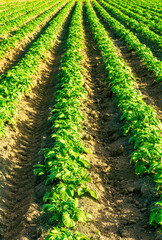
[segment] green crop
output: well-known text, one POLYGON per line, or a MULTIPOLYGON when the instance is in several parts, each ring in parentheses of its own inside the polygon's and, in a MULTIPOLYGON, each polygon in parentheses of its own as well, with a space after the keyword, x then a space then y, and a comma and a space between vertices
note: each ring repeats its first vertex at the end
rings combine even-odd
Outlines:
MULTIPOLYGON (((108 73, 108 77, 106 81, 111 88, 112 92, 116 95, 115 101, 120 108, 122 112, 121 120, 125 120, 125 124, 123 127, 123 131, 124 135, 131 134, 130 142, 134 144, 135 151, 134 151, 130 160, 135 162, 136 168, 136 174, 142 174, 147 173, 151 174, 154 180, 158 185, 158 189, 162 188, 161 187, 162 179, 162 159, 161 161, 162 151, 161 147, 162 145, 161 130, 162 128, 161 123, 157 117, 155 110, 144 102, 140 93, 135 89, 133 81, 135 80, 129 69, 126 65, 124 61, 119 57, 113 44, 102 24, 99 21, 92 7, 88 1, 86 1, 86 6, 88 19, 93 33, 94 38, 100 51, 101 51, 105 67, 108 73)), ((161 216, 158 215, 159 218, 156 218, 156 223, 161 224, 161 216)), ((94 2, 95 6, 98 6, 95 0, 94 2)), ((103 15, 106 13, 103 11, 103 15)), ((151 224, 154 221, 150 221, 151 224)))
POLYGON ((139 14, 138 11, 133 12, 127 4, 127 6, 123 3, 119 3, 119 1, 116 3, 115 3, 111 1, 107 0, 105 1, 109 3, 109 4, 114 6, 118 9, 119 9, 125 14, 135 19, 139 22, 141 22, 145 24, 147 25, 145 26, 147 26, 154 31, 158 33, 160 31, 161 33, 162 29, 162 22, 159 18, 159 22, 158 23, 154 22, 156 21, 150 20, 142 16, 140 12, 139 14), (123 5, 125 6, 122 6, 123 5))
POLYGON ((77 4, 72 17, 66 47, 66 51, 62 59, 61 67, 61 71, 58 77, 59 81, 58 85, 60 89, 56 93, 55 101, 56 101, 52 114, 51 121, 52 125, 51 130, 52 130, 51 137, 53 140, 53 147, 44 150, 45 165, 40 164, 36 165, 35 174, 46 174, 47 176, 46 184, 51 186, 51 190, 45 194, 44 199, 43 211, 50 212, 52 213, 51 222, 53 222, 54 228, 49 232, 49 236, 46 238, 51 240, 56 239, 73 239, 82 240, 90 239, 77 232, 74 233, 66 228, 73 228, 76 221, 85 222, 87 218, 91 218, 91 215, 83 211, 78 204, 78 200, 82 195, 87 194, 94 199, 98 199, 96 192, 88 187, 87 183, 92 181, 87 170, 90 166, 89 162, 85 159, 84 154, 89 151, 82 143, 82 136, 81 132, 82 128, 83 115, 81 111, 80 112, 81 103, 80 99, 82 99, 86 93, 83 85, 82 66, 81 66, 83 58, 82 53, 84 47, 83 43, 84 37, 83 33, 81 16, 82 12, 82 6, 80 0, 77 4))
MULTIPOLYGON (((141 22, 139 22, 132 18, 132 16, 130 17, 121 12, 118 8, 114 7, 109 4, 106 4, 106 8, 110 10, 116 15, 118 16, 118 18, 125 22, 128 27, 134 30, 136 31, 134 32, 140 33, 146 38, 150 39, 153 43, 155 43, 159 48, 160 50, 162 47, 162 37, 155 33, 151 30, 150 31, 149 27, 141 22)), ((129 14, 133 15, 130 12, 131 11, 127 11, 130 13, 129 14)), ((107 0, 106 1, 107 3, 107 0)))
POLYGON ((14 4, 10 3, 8 7, 10 8, 3 10, 2 8, 2 11, 0 13, 0 24, 3 24, 21 15, 22 14, 27 13, 25 12, 29 11, 39 3, 39 1, 37 0, 38 1, 26 2, 26 4, 23 4, 19 5, 18 3, 14 4), (17 5, 15 6, 11 7, 13 6, 11 5, 17 5))
MULTIPOLYGON (((72 5, 72 2, 69 2, 60 12, 50 23, 49 25, 39 38, 34 42, 25 56, 17 65, 7 72, 7 74, 1 76, 0 95, 0 135, 5 135, 5 124, 13 121, 13 116, 17 110, 17 104, 22 95, 22 93, 27 92, 32 84, 32 76, 38 73, 40 61, 45 58, 45 53, 53 46, 57 36, 58 36, 60 29, 64 22, 72 5)), ((67 2, 65 0, 55 5, 55 10, 62 6, 67 2)))
MULTIPOLYGON (((16 48, 16 47, 19 43, 27 38, 35 29, 36 28, 50 17, 52 17, 57 10, 58 10, 61 3, 60 1, 59 3, 55 0, 49 3, 40 5, 41 6, 37 9, 27 14, 22 18, 15 22, 15 25, 19 25, 24 21, 24 18, 27 19, 30 20, 29 22, 20 28, 16 31, 15 32, 13 36, 9 37, 6 40, 5 38, 1 41, 0 48, 0 59, 2 59, 4 58, 6 53, 12 49, 16 48), (41 12, 39 11, 44 11, 39 16, 33 19, 33 15, 34 16, 41 12), (46 10, 44 9, 47 8, 46 10)), ((8 30, 13 28, 14 26, 14 24, 11 22, 8 26, 8 24, 1 28, 1 32, 0 35, 5 35, 8 31, 8 30)))
MULTIPOLYGON (((151 48, 146 47, 146 45, 142 44, 136 36, 128 29, 127 29, 120 23, 108 14, 108 12, 94 0, 93 3, 101 15, 107 22, 109 25, 109 26, 113 28, 117 34, 119 36, 128 44, 130 49, 134 49, 142 61, 146 64, 147 68, 153 72, 157 77, 156 81, 159 82, 162 80, 162 62, 158 60, 157 59, 157 58, 153 56, 153 54, 150 49, 151 48)), ((109 5, 102 0, 99 0, 104 7, 109 9, 109 5)))

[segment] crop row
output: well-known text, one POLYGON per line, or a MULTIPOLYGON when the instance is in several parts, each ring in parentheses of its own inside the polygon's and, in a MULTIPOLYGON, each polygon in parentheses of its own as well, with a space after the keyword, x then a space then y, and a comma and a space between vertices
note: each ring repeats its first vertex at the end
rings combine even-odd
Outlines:
MULTIPOLYGON (((106 21, 109 25, 115 31, 118 36, 125 40, 125 42, 129 45, 130 49, 134 49, 142 61, 146 64, 147 68, 153 72, 154 72, 157 77, 157 81, 161 81, 162 79, 162 63, 154 57, 150 49, 140 42, 138 38, 128 29, 127 29, 120 23, 112 17, 108 13, 103 7, 94 0, 93 3, 101 15, 106 21)), ((106 9, 107 5, 103 0, 99 0, 106 9)))
POLYGON ((0 24, 3 24, 10 19, 14 18, 24 13, 26 12, 24 11, 29 11, 33 7, 39 3, 38 1, 32 1, 34 2, 29 2, 23 5, 12 8, 11 7, 7 10, 5 10, 1 12, 0 13, 0 24))
MULTIPOLYGON (((157 34, 152 31, 144 24, 140 23, 134 19, 131 18, 126 15, 116 8, 117 7, 109 6, 111 5, 107 3, 106 6, 106 9, 109 10, 114 14, 120 19, 124 22, 125 22, 127 26, 131 29, 135 30, 135 32, 140 33, 145 37, 148 39, 152 40, 151 41, 159 46, 159 48, 162 48, 162 37, 161 37, 157 34)), ((107 0, 105 1, 107 2, 107 0)))
MULTIPOLYGON (((24 58, 19 61, 17 65, 8 71, 6 75, 1 76, 2 81, 0 87, 0 109, 1 107, 0 116, 0 135, 3 135, 5 131, 5 123, 9 121, 9 123, 13 121, 13 116, 17 110, 16 106, 19 99, 21 98, 22 94, 28 90, 30 85, 32 85, 32 76, 36 75, 39 70, 39 65, 41 60, 45 58, 45 54, 51 47, 53 45, 56 38, 60 31, 60 29, 64 22, 69 8, 71 3, 64 7, 58 15, 50 22, 48 27, 41 35, 32 45, 29 50, 26 54, 24 58)), ((60 3, 56 5, 53 11, 57 11, 61 5, 65 4, 66 0, 65 0, 60 3)))
POLYGON ((17 11, 17 10, 16 6, 22 8, 20 7, 24 7, 24 3, 22 2, 17 3, 19 2, 16 3, 14 2, 10 3, 8 3, 0 5, 0 10, 1 12, 0 13, 4 14, 6 10, 6 14, 8 14, 9 11, 9 14, 13 12, 11 11, 17 11))
POLYGON ((142 16, 143 16, 147 19, 152 20, 157 23, 160 23, 161 21, 161 17, 158 17, 156 13, 152 12, 154 13, 150 13, 149 11, 145 11, 145 10, 139 7, 134 5, 134 2, 132 5, 128 0, 123 2, 122 0, 114 0, 111 2, 116 2, 114 3, 119 4, 126 8, 131 10, 132 11, 137 13, 142 16))
MULTIPOLYGON (((16 5, 19 6, 19 4, 17 1, 15 5, 15 2, 9 3, 5 2, 7 3, 1 2, 0 5, 0 11, 7 10, 11 8, 16 8, 16 5)), ((23 5, 22 1, 20 4, 21 5, 23 5)))
MULTIPOLYGON (((136 5, 134 6, 138 6, 144 9, 146 8, 148 10, 150 9, 155 12, 162 12, 161 8, 162 6, 160 1, 158 0, 144 1, 138 0, 135 2, 132 0, 130 0, 130 3, 136 5)), ((125 3, 126 0, 124 0, 125 3)))
MULTIPOLYGON (((151 5, 146 2, 141 4, 141 2, 137 3, 139 2, 137 0, 136 4, 141 7, 147 10, 150 10, 155 12, 158 13, 162 14, 161 3, 160 5, 159 3, 159 8, 156 1, 156 5, 154 1, 153 0, 151 6, 149 6, 151 5)), ((159 2, 160 3, 160 0, 159 2)))
POLYGON ((14 9, 12 10, 17 10, 16 7, 19 7, 32 3, 30 2, 34 2, 34 0, 32 1, 11 1, 9 2, 5 1, 7 2, 2 1, 0 5, 0 11, 11 9, 11 10, 14 9))
MULTIPOLYGON (((100 22, 95 13, 92 7, 88 1, 86 1, 87 14, 93 33, 94 38, 100 51, 101 51, 105 67, 108 73, 108 78, 106 81, 111 87, 112 92, 116 95, 115 101, 120 108, 122 112, 121 120, 125 120, 125 124, 123 128, 123 135, 132 134, 129 141, 134 144, 135 150, 132 155, 131 160, 135 162, 137 174, 151 173, 153 177, 155 182, 161 186, 162 180, 162 168, 161 161, 162 151, 161 147, 162 139, 160 134, 162 129, 161 124, 154 109, 148 105, 142 100, 142 96, 138 90, 134 86, 134 78, 129 69, 124 62, 118 55, 112 42, 103 26, 100 22)), ((162 214, 161 216, 162 210, 160 206, 156 210, 154 209, 155 214, 154 217, 150 216, 150 223, 162 224, 162 214)))
MULTIPOLYGON (((17 30, 15 29, 21 27, 21 25, 25 25, 26 23, 27 22, 31 20, 35 17, 36 18, 37 16, 42 14, 42 10, 43 12, 52 6, 53 2, 50 1, 49 3, 45 2, 37 3, 39 4, 34 7, 33 5, 33 8, 29 7, 30 11, 22 16, 23 15, 21 15, 16 18, 9 21, 2 26, 1 27, 0 37, 6 37, 5 35, 9 34, 12 30, 12 32, 17 30)), ((26 11, 27 10, 23 10, 25 14, 26 11)))
POLYGON ((74 234, 66 228, 73 228, 75 225, 75 221, 85 222, 90 215, 84 212, 78 205, 78 198, 87 192, 93 198, 97 199, 97 196, 95 192, 87 186, 87 182, 92 181, 86 169, 90 167, 89 163, 82 154, 87 152, 87 148, 83 144, 81 130, 82 128, 83 114, 80 109, 82 99, 85 93, 82 71, 82 62, 83 58, 82 53, 84 47, 83 42, 84 39, 82 23, 82 5, 80 1, 76 5, 71 22, 66 47, 66 51, 62 59, 61 67, 61 71, 58 77, 59 81, 58 85, 60 89, 56 92, 55 103, 52 113, 51 121, 52 125, 51 129, 52 129, 51 137, 53 140, 53 146, 49 149, 45 149, 44 155, 46 164, 42 165, 39 164, 35 170, 35 174, 47 174, 47 179, 46 184, 51 184, 51 191, 46 193, 43 200, 46 202, 43 207, 43 211, 52 212, 52 219, 55 227, 51 230, 47 239, 53 240, 54 239, 76 239, 84 240, 89 239, 78 232, 74 234))
MULTIPOLYGON (((35 32, 35 29, 38 28, 39 25, 42 25, 41 26, 52 18, 57 10, 62 4, 62 2, 58 3, 57 4, 57 0, 54 0, 52 3, 53 6, 52 7, 41 14, 36 18, 30 21, 25 25, 16 31, 14 35, 11 37, 6 38, 8 39, 3 39, 0 44, 0 58, 1 60, 10 49, 14 49, 18 44, 26 38, 33 32, 35 32)), ((44 5, 40 7, 39 11, 44 9, 44 5)), ((36 12, 38 11, 37 9, 36 12)), ((51 3, 50 4, 51 6, 51 3)))
POLYGON ((161 31, 162 33, 162 21, 161 21, 158 23, 155 22, 151 20, 149 20, 142 16, 129 10, 125 7, 120 6, 119 3, 114 3, 111 1, 107 0, 108 3, 109 1, 109 4, 114 6, 118 9, 119 9, 125 14, 141 23, 141 22, 145 24, 154 31, 158 31, 156 32, 161 31))

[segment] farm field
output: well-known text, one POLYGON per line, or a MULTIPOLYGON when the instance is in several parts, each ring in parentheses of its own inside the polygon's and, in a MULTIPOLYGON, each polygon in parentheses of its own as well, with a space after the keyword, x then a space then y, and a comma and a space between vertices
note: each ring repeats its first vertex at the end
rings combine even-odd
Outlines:
POLYGON ((13 1, 0 1, 0 159, 0 239, 5 240, 108 240, 162 240, 162 139, 161 135, 162 123, 162 2, 155 0, 150 1, 142 0, 131 1, 125 0, 77 0, 45 0, 13 1))

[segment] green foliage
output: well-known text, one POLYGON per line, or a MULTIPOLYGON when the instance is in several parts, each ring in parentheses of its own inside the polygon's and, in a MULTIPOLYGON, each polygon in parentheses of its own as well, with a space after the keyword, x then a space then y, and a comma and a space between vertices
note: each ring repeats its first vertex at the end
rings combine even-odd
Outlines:
MULTIPOLYGON (((150 33, 151 35, 150 30, 146 27, 141 26, 141 24, 137 24, 139 26, 136 26, 136 22, 134 19, 131 19, 125 15, 120 11, 114 7, 111 6, 104 1, 103 0, 99 0, 101 4, 106 8, 104 9, 103 7, 94 0, 93 3, 94 5, 100 13, 102 17, 106 20, 110 27, 116 32, 118 36, 125 40, 125 41, 130 47, 130 49, 134 49, 143 62, 146 64, 147 68, 153 72, 157 77, 156 81, 159 82, 162 80, 162 62, 158 60, 157 59, 157 58, 153 56, 153 54, 150 49, 151 48, 146 47, 146 45, 142 44, 139 40, 130 30, 125 28, 122 24, 118 22, 115 18, 111 17, 105 9, 109 9, 110 9, 122 19, 125 17, 128 21, 128 25, 130 21, 130 25, 133 29, 133 27, 138 30, 139 29, 146 29, 142 31, 144 31, 148 37, 149 39, 150 33), (135 21, 135 24, 133 24, 134 22, 135 21)), ((162 42, 161 37, 157 36, 153 38, 157 39, 154 41, 158 41, 161 48, 162 42)))
POLYGON ((160 225, 162 225, 162 201, 157 201, 159 202, 155 202, 153 205, 153 207, 152 207, 150 216, 149 221, 150 224, 155 226, 160 225))
POLYGON ((65 228, 53 228, 50 232, 48 238, 47 236, 46 240, 89 240, 89 238, 78 232, 72 233, 72 231, 65 228))
MULTIPOLYGON (((0 93, 0 120, 1 118, 0 127, 0 136, 3 136, 5 133, 5 127, 6 123, 12 122, 13 116, 16 112, 17 109, 16 106, 23 93, 27 92, 32 84, 32 76, 37 74, 39 67, 40 61, 45 57, 45 53, 52 47, 56 38, 59 33, 60 29, 63 24, 72 5, 72 2, 69 2, 61 11, 50 23, 48 27, 42 34, 32 45, 27 53, 24 58, 21 59, 16 66, 9 70, 6 75, 1 75, 0 80, 1 78, 0 93)), ((65 0, 56 5, 52 10, 53 11, 57 9, 58 7, 63 5, 67 1, 65 0)))
MULTIPOLYGON (((134 19, 133 20, 132 15, 134 17, 138 16, 136 14, 132 14, 129 10, 125 10, 127 14, 122 13, 118 8, 120 8, 122 10, 124 9, 120 7, 120 6, 116 4, 115 7, 112 6, 108 4, 103 4, 105 5, 107 9, 109 9, 121 19, 128 25, 128 27, 134 30, 138 33, 140 33, 145 37, 151 40, 151 41, 159 46, 159 48, 162 48, 162 38, 157 34, 150 30, 149 27, 141 22, 140 23, 134 19), (128 15, 132 16, 131 17, 127 16, 128 15)), ((141 21, 141 17, 139 17, 140 19, 141 21)), ((103 0, 100 1, 104 2, 103 0)), ((107 3, 107 0, 106 1, 107 3)))
MULTIPOLYGON (((133 18, 139 22, 141 22, 145 24, 147 25, 145 26, 147 26, 154 31, 158 33, 162 31, 162 21, 159 19, 158 23, 154 21, 154 19, 153 17, 150 21, 150 19, 146 19, 148 18, 148 14, 147 17, 147 18, 143 16, 142 17, 142 12, 135 7, 134 8, 129 6, 128 5, 128 4, 118 1, 116 3, 109 0, 106 0, 106 2, 107 2, 111 5, 115 6, 115 8, 119 9, 125 14, 133 18)), ((122 13, 121 14, 122 16, 122 13)))
MULTIPOLYGON (((27 21, 30 21, 30 18, 35 17, 47 6, 47 7, 51 5, 50 4, 46 2, 35 1, 34 3, 33 1, 29 4, 30 3, 26 4, 22 5, 19 10, 15 12, 15 11, 8 15, 6 13, 6 16, 1 18, 0 19, 1 24, 5 24, 3 25, 1 25, 1 30, 0 35, 1 37, 5 37, 6 33, 7 35, 12 31, 13 31, 17 28, 23 24, 27 21)), ((7 37, 10 38, 10 36, 7 37)), ((5 40, 7 40, 6 38, 5 40)))
MULTIPOLYGON (((112 91, 116 96, 115 100, 117 104, 120 108, 122 112, 121 120, 125 120, 125 124, 123 127, 123 131, 124 135, 131 134, 130 142, 134 144, 135 150, 132 155, 131 160, 135 162, 137 174, 151 173, 155 182, 158 184, 158 188, 159 190, 162 182, 162 163, 161 159, 162 153, 161 123, 157 117, 155 110, 144 102, 140 93, 136 91, 133 82, 134 78, 123 60, 119 57, 113 44, 111 40, 108 36, 103 26, 99 21, 92 7, 88 1, 86 1, 86 6, 88 18, 90 24, 92 29, 93 35, 98 47, 102 54, 105 66, 108 73, 108 77, 106 81, 109 85, 112 91)), ((95 6, 102 14, 107 20, 109 17, 106 11, 94 0, 93 2, 95 6)), ((150 223, 155 222, 161 224, 161 222, 158 217, 159 217, 160 212, 158 212, 157 220, 151 220, 150 223)), ((153 211, 151 219, 156 216, 155 211, 153 211)), ((121 33, 123 30, 121 27, 121 33)))
POLYGON ((12 31, 13 31, 15 27, 20 25, 25 21, 30 20, 29 22, 21 27, 17 30, 15 32, 11 37, 3 38, 0 45, 0 59, 2 59, 5 55, 11 48, 15 48, 17 45, 19 43, 26 38, 28 38, 29 34, 30 34, 43 22, 50 17, 52 17, 57 9, 66 1, 61 1, 60 3, 56 4, 57 3, 56 0, 53 1, 45 4, 40 4, 39 2, 39 8, 36 8, 36 10, 34 10, 15 20, 15 19, 4 25, 3 26, 1 29, 0 37, 1 36, 5 35, 4 36, 12 29, 12 31), (46 8, 47 8, 46 11, 45 11, 37 17, 33 19, 34 16, 44 10, 46 8), (30 19, 31 17, 31 21, 30 19))
MULTIPOLYGON (((0 20, 1 24, 3 24, 7 25, 9 21, 13 19, 13 21, 17 21, 17 19, 20 15, 22 18, 22 15, 26 13, 32 9, 39 6, 40 2, 38 0, 36 1, 26 2, 26 4, 23 4, 23 3, 19 5, 18 3, 11 3, 7 6, 3 5, 3 7, 1 5, 0 20), (4 9, 2 8, 4 7, 4 9)), ((1 25, 2 29, 4 25, 1 25)))
POLYGON ((45 161, 44 165, 38 164, 36 169, 33 171, 37 174, 46 174, 47 177, 46 184, 51 186, 51 190, 44 195, 45 204, 43 206, 43 211, 52 213, 52 216, 50 220, 56 228, 50 231, 49 236, 45 239, 89 239, 80 233, 75 233, 65 228, 73 228, 76 221, 85 222, 87 218, 91 218, 90 214, 86 213, 79 207, 78 200, 82 195, 87 194, 94 199, 98 199, 96 192, 87 186, 87 182, 92 181, 86 168, 90 168, 90 163, 85 158, 83 154, 89 150, 83 145, 81 131, 82 127, 83 115, 80 110, 81 104, 81 100, 86 92, 83 85, 82 69, 81 65, 83 60, 82 51, 84 47, 83 43, 84 37, 83 33, 81 16, 82 14, 82 6, 81 2, 77 2, 70 25, 68 37, 66 45, 66 50, 62 59, 60 69, 60 74, 58 75, 59 85, 58 83, 59 89, 56 93, 55 100, 55 105, 52 111, 51 124, 51 137, 53 141, 53 146, 49 149, 45 149, 44 154, 45 161))

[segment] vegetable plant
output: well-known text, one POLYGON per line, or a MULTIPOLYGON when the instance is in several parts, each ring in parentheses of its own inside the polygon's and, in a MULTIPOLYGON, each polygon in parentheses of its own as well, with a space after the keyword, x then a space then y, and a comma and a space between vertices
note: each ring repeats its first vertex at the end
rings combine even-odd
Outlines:
MULTIPOLYGON (((94 0, 93 3, 95 7, 106 21, 109 25, 109 26, 113 28, 117 34, 119 36, 128 44, 130 49, 134 49, 140 58, 146 65, 149 70, 153 72, 157 77, 156 81, 159 82, 162 80, 162 62, 158 60, 157 59, 157 58, 153 56, 153 54, 150 49, 140 42, 138 38, 128 29, 127 29, 120 23, 108 14, 108 13, 98 2, 94 0)), ((102 5, 103 5, 106 9, 107 5, 103 0, 99 0, 102 5)))
MULTIPOLYGON (((36 41, 32 45, 29 50, 26 54, 25 57, 21 59, 16 66, 9 70, 6 74, 1 76, 0 95, 0 135, 5 135, 5 124, 13 122, 13 115, 16 114, 18 101, 21 97, 23 93, 27 92, 32 84, 32 76, 38 73, 41 60, 45 58, 45 53, 53 46, 55 41, 66 18, 72 6, 73 2, 69 2, 50 23, 48 27, 36 41)), ((58 10, 58 7, 63 5, 67 2, 64 0, 54 7, 58 10)))
MULTIPOLYGON (((118 55, 114 46, 105 29, 97 17, 93 8, 87 0, 86 3, 86 7, 88 19, 92 30, 93 36, 102 55, 104 64, 108 74, 108 79, 107 77, 106 82, 109 86, 116 97, 115 100, 117 104, 120 108, 122 112, 121 120, 125 120, 125 124, 123 127, 123 131, 124 135, 130 135, 130 141, 134 146, 135 150, 132 155, 131 160, 135 162, 136 170, 136 174, 151 174, 154 180, 157 184, 158 189, 162 188, 161 187, 162 179, 162 158, 161 160, 162 152, 162 141, 161 134, 162 126, 160 121, 157 117, 155 110, 144 102, 140 93, 134 86, 135 79, 128 68, 125 63, 118 55)), ((155 219, 156 224, 161 224, 161 217, 155 219)), ((96 1, 93 1, 96 7, 96 1)), ((150 221, 151 224, 153 221, 150 221)))
POLYGON ((74 227, 76 221, 84 222, 92 216, 79 207, 79 198, 86 193, 94 199, 99 199, 95 191, 89 187, 87 183, 92 181, 87 170, 90 166, 84 155, 89 151, 82 143, 82 136, 81 132, 82 128, 83 114, 80 109, 81 105, 81 100, 86 93, 83 85, 82 66, 83 57, 82 52, 84 47, 83 42, 84 39, 81 16, 82 12, 82 3, 79 1, 76 6, 73 14, 69 30, 65 53, 62 59, 61 67, 61 71, 58 77, 59 82, 58 85, 60 89, 56 93, 55 104, 52 111, 51 124, 51 137, 53 141, 53 146, 49 149, 45 149, 44 152, 45 163, 36 165, 35 174, 46 174, 47 177, 46 184, 51 186, 50 191, 45 194, 44 199, 43 211, 50 212, 52 213, 51 222, 53 222, 54 228, 49 232, 49 236, 46 238, 51 240, 56 239, 81 239, 90 239, 78 232, 74 233, 70 230, 74 227))

